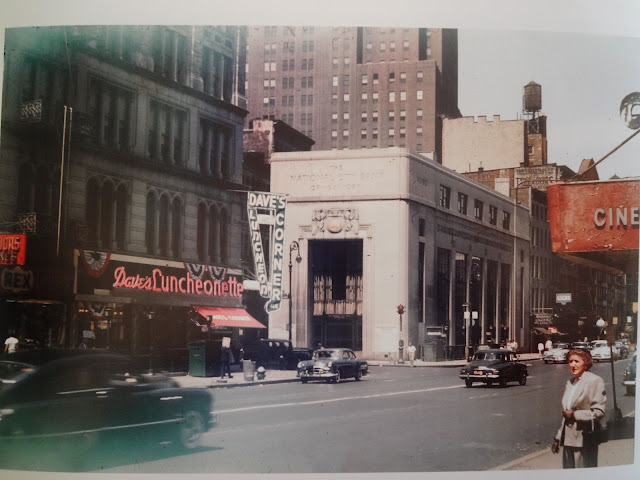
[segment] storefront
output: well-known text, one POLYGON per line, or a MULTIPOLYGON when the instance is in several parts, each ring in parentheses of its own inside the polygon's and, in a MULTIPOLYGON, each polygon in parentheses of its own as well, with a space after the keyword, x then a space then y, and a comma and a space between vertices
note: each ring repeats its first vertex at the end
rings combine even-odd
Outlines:
POLYGON ((409 342, 415 344, 421 357, 432 353, 439 359, 464 357, 466 344, 471 348, 483 343, 502 343, 514 337, 523 347, 528 341, 528 302, 529 254, 529 210, 506 196, 456 173, 421 155, 414 155, 403 149, 390 149, 276 153, 272 158, 271 191, 287 195, 286 227, 284 253, 300 253, 301 261, 291 262, 291 287, 285 277, 283 291, 290 292, 291 316, 286 302, 269 317, 269 337, 286 338, 290 322, 295 346, 349 347, 368 359, 397 359, 404 356, 409 342), (402 316, 397 311, 398 304, 405 307, 402 316))
POLYGON ((76 249, 75 254, 74 314, 71 324, 71 333, 75 346, 95 347, 146 355, 154 355, 169 368, 178 368, 177 363, 184 363, 187 355, 187 345, 192 341, 231 336, 234 343, 240 344, 246 329, 265 328, 243 309, 242 305, 243 285, 241 272, 235 269, 76 249))

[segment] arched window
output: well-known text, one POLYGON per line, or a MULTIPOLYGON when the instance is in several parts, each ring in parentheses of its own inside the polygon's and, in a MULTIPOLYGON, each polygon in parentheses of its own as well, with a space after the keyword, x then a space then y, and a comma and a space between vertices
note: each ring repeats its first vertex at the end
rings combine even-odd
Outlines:
POLYGON ((172 205, 171 226, 171 250, 174 258, 181 258, 181 242, 182 234, 181 223, 182 214, 181 216, 182 207, 180 199, 177 196, 173 201, 172 205))
POLYGON ((125 185, 120 185, 118 188, 116 198, 116 214, 115 235, 117 248, 124 251, 126 247, 126 236, 128 201, 128 192, 125 185))
POLYGON ((100 234, 101 246, 105 248, 111 248, 112 244, 114 219, 114 204, 115 196, 114 187, 111 182, 108 181, 103 184, 101 199, 100 220, 100 234))
POLYGON ((158 246, 160 255, 164 256, 168 256, 170 223, 170 204, 168 195, 161 195, 159 209, 159 231, 158 246))
POLYGON ((146 202, 146 208, 145 241, 148 254, 154 254, 156 250, 156 237, 157 225, 156 223, 157 213, 156 196, 151 190, 147 195, 146 202))
POLYGON ((207 232, 207 208, 204 203, 200 203, 198 207, 197 230, 197 251, 198 259, 202 261, 206 260, 207 232))
POLYGON ((88 231, 88 240, 90 245, 97 245, 100 232, 100 226, 99 222, 100 216, 100 187, 98 181, 92 177, 87 183, 86 198, 86 219, 88 231))
POLYGON ((208 255, 211 262, 217 262, 218 232, 218 228, 217 211, 215 207, 211 206, 209 213, 209 230, 208 255))
POLYGON ((229 251, 228 247, 229 243, 229 215, 226 208, 221 210, 220 216, 219 239, 219 255, 220 261, 224 264, 228 263, 228 257, 229 251))

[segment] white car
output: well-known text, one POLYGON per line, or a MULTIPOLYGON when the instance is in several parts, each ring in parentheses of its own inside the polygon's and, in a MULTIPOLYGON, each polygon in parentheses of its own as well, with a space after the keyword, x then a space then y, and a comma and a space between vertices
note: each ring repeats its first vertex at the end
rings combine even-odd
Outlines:
POLYGON ((567 357, 570 350, 568 343, 553 343, 551 349, 546 352, 543 357, 544 363, 564 363, 568 361, 567 357))
POLYGON ((611 360, 611 355, 613 352, 613 360, 616 360, 618 356, 618 350, 614 346, 611 350, 606 340, 596 340, 591 342, 591 354, 594 362, 609 361, 611 360))

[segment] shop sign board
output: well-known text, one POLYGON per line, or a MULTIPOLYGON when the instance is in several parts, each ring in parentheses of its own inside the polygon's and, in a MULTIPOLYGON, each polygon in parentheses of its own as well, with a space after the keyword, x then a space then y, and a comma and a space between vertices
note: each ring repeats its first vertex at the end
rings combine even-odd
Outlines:
POLYGON ((247 192, 247 209, 252 249, 260 296, 268 299, 265 305, 265 310, 270 313, 279 310, 282 298, 282 289, 284 258, 285 219, 286 195, 265 192, 247 192), (267 271, 264 242, 266 239, 269 243, 270 262, 269 260, 270 271, 267 271), (269 238, 263 239, 260 225, 268 225, 270 229, 269 238))
POLYGON ((22 268, 21 266, 16 266, 12 268, 5 268, 0 271, 0 290, 15 293, 28 292, 32 290, 34 286, 34 275, 31 270, 22 268))
POLYGON ((553 317, 554 316, 550 313, 533 313, 533 322, 534 326, 546 326, 551 325, 553 317))
POLYGON ((613 180, 611 181, 566 183, 556 183, 547 188, 552 249, 556 253, 597 252, 614 251, 637 251, 639 242, 640 212, 640 180, 613 180))
POLYGON ((556 293, 556 303, 558 303, 564 305, 572 302, 572 294, 570 293, 556 293))
POLYGON ((0 265, 25 265, 26 253, 27 238, 25 234, 0 234, 0 265))
POLYGON ((81 265, 78 266, 77 293, 84 294, 93 294, 97 291, 111 292, 121 295, 127 292, 135 294, 174 295, 185 295, 199 297, 229 297, 242 298, 243 284, 241 273, 236 274, 225 268, 207 265, 172 262, 160 262, 142 258, 110 254, 103 252, 80 250, 81 265))

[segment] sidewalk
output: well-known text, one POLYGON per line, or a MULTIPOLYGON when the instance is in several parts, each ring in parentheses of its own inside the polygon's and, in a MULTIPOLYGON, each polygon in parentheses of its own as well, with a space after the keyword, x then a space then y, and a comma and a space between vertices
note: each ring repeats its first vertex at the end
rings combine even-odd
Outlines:
MULTIPOLYGON (((232 378, 226 378, 222 380, 218 377, 196 377, 188 375, 177 375, 171 377, 182 387, 213 388, 224 388, 244 386, 252 386, 268 384, 273 384, 299 381, 296 370, 266 370, 265 380, 257 380, 255 374, 253 380, 245 379, 242 369, 242 365, 232 365, 232 378)), ((461 367, 468 363, 464 360, 457 360, 434 362, 428 362, 420 360, 416 360, 414 364, 416 368, 421 367, 461 367)), ((370 368, 382 367, 403 368, 410 368, 409 362, 399 363, 373 360, 368 361, 370 368)), ((539 360, 538 354, 534 353, 519 354, 519 360, 524 361, 539 360)))

